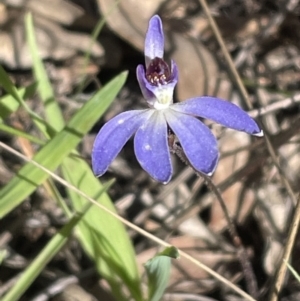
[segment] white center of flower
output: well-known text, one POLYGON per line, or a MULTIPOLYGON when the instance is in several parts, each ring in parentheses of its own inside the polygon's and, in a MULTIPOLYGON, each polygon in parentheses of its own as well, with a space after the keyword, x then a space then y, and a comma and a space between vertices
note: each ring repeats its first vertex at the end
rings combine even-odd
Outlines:
POLYGON ((153 107, 157 110, 163 110, 168 108, 169 107, 169 103, 165 104, 161 103, 157 101, 155 101, 153 107))
POLYGON ((168 85, 161 85, 154 90, 156 91, 153 91, 156 97, 156 98, 153 103, 153 107, 158 110, 160 110, 165 109, 169 107, 169 105, 173 103, 173 87, 168 85))

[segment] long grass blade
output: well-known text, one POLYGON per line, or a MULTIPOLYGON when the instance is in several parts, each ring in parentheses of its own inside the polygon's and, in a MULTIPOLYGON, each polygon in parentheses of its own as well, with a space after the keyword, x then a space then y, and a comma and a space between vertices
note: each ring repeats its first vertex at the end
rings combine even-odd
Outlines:
MULTIPOLYGON (((118 76, 105 86, 88 102, 83 106, 79 113, 74 115, 64 129, 60 132, 44 146, 40 150, 34 157, 35 160, 46 168, 53 171, 57 168, 66 157, 77 145, 81 140, 84 134, 89 131, 96 121, 98 117, 98 115, 103 113, 114 99, 116 95, 124 83, 126 76, 125 72, 118 76), (82 118, 84 116, 89 116, 86 119, 82 118)), ((31 164, 26 164, 18 173, 0 192, 0 219, 18 205, 36 189, 41 184, 47 179, 48 175, 44 172, 31 164)))
MULTIPOLYGON (((16 283, 12 288, 4 297, 2 301, 17 301, 33 282, 45 267, 51 260, 61 249, 66 243, 70 237, 73 229, 88 211, 92 205, 91 203, 87 204, 81 213, 76 213, 64 227, 52 238, 46 246, 33 261, 29 266, 22 274, 16 283)), ((102 192, 103 192, 109 187, 105 187, 102 192)))

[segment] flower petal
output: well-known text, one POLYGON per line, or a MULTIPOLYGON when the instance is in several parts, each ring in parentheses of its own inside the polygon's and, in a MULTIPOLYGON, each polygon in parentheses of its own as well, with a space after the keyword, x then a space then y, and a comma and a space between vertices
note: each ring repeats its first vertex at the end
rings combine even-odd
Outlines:
POLYGON ((152 110, 132 110, 120 114, 116 116, 109 121, 102 127, 95 140, 92 152, 92 165, 93 171, 96 176, 100 176, 106 172, 109 166, 121 150, 125 144, 134 133, 141 126, 146 122, 153 112, 152 110))
POLYGON ((136 70, 136 74, 139 85, 141 90, 144 97, 150 105, 153 105, 155 98, 155 96, 152 91, 148 88, 149 84, 145 76, 145 72, 144 67, 143 65, 138 65, 136 70))
POLYGON ((160 182, 167 183, 170 181, 172 174, 172 167, 169 149, 168 145, 167 132, 167 124, 165 120, 164 114, 160 111, 156 111, 148 120, 144 125, 140 127, 136 133, 134 140, 134 148, 137 159, 144 170, 148 172, 154 179, 160 182))
POLYGON ((237 130, 246 132, 253 135, 260 136, 264 136, 262 131, 254 120, 244 111, 236 105, 224 100, 218 98, 212 97, 197 97, 172 105, 172 109, 184 113, 194 115, 200 117, 209 119, 221 124, 223 126, 237 130))
POLYGON ((146 34, 144 51, 146 63, 146 67, 148 67, 150 61, 154 59, 155 57, 162 58, 163 58, 164 52, 164 35, 163 31, 162 22, 159 16, 155 15, 150 19, 149 24, 148 30, 146 34))
POLYGON ((172 82, 176 82, 175 83, 174 87, 177 84, 178 80, 178 69, 177 65, 174 60, 171 60, 171 70, 172 78, 172 82))
POLYGON ((212 175, 216 167, 218 160, 219 155, 218 153, 217 142, 215 138, 212 134, 210 130, 200 121, 195 117, 177 112, 176 111, 168 110, 165 114, 167 122, 177 137, 181 145, 186 156, 193 167, 200 172, 208 175, 212 175))

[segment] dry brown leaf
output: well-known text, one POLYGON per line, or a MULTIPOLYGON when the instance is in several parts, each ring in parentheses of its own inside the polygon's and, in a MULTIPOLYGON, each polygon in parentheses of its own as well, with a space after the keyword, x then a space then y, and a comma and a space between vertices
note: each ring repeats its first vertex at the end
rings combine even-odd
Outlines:
POLYGON ((293 206, 291 202, 287 202, 286 196, 282 192, 279 187, 272 183, 268 183, 260 188, 258 192, 258 198, 259 202, 256 208, 256 215, 263 230, 263 231, 268 238, 270 235, 274 235, 278 238, 278 233, 285 233, 288 227, 289 223, 289 218, 290 214, 293 209, 293 206))
POLYGON ((13 42, 9 33, 1 31, 0 32, 0 39, 1 43, 0 50, 0 61, 4 63, 12 68, 16 66, 14 54, 14 47, 13 42))
POLYGON ((7 9, 5 5, 1 3, 0 4, 0 26, 1 26, 7 22, 8 16, 7 9))
POLYGON ((116 33, 135 47, 141 51, 143 50, 144 46, 145 33, 147 28, 149 19, 155 14, 160 6, 166 0, 132 0, 120 1, 116 7, 116 1, 112 0, 98 0, 97 2, 100 10, 103 15, 106 16, 108 26, 116 33))
MULTIPOLYGON (((88 35, 73 33, 64 30, 54 22, 39 18, 35 18, 35 32, 40 55, 42 59, 50 58, 54 60, 65 60, 73 56, 79 51, 83 52, 88 51, 92 41, 88 35)), ((31 57, 25 38, 25 32, 24 25, 20 23, 16 23, 13 27, 10 28, 10 32, 0 32, 0 38, 2 42, 0 46, 0 60, 11 68, 30 68, 32 63, 31 57)), ((97 43, 93 45, 91 52, 94 57, 103 57, 104 51, 100 44, 97 43)))
POLYGON ((297 135, 291 139, 291 143, 281 146, 279 151, 283 159, 284 158, 285 159, 285 163, 282 167, 286 175, 291 183, 295 183, 294 184, 296 188, 297 186, 300 181, 299 166, 300 168, 300 155, 299 157, 300 149, 300 145, 296 142, 300 140, 300 135, 297 135))
POLYGON ((279 187, 274 184, 270 183, 268 184, 262 185, 258 192, 258 204, 255 210, 255 216, 261 229, 262 234, 264 238, 265 243, 264 247, 265 251, 263 259, 263 265, 267 274, 272 275, 276 268, 283 251, 283 241, 277 239, 285 233, 289 225, 289 218, 293 209, 292 203, 287 201, 286 197, 279 187))
POLYGON ((192 97, 207 95, 220 97, 226 99, 230 98, 232 93, 232 86, 230 82, 222 77, 217 64, 216 60, 206 47, 201 42, 196 40, 196 39, 177 34, 173 34, 172 39, 174 50, 172 53, 172 57, 178 66, 179 72, 179 80, 177 86, 177 94, 180 101, 182 101, 192 97))
MULTIPOLYGON (((103 57, 104 51, 99 43, 93 43, 89 35, 70 32, 62 28, 59 23, 66 24, 70 24, 77 17, 81 14, 81 11, 75 6, 64 1, 57 0, 52 2, 44 1, 48 5, 44 6, 38 1, 32 0, 24 3, 24 9, 19 11, 16 16, 16 11, 8 9, 8 20, 4 30, 0 31, 0 37, 1 41, 0 48, 0 61, 11 68, 30 68, 32 63, 30 53, 26 41, 26 37, 24 23, 24 15, 28 12, 33 12, 35 33, 41 59, 66 60, 73 56, 79 51, 84 52, 89 51, 90 45, 93 45, 91 51, 92 56, 97 57, 103 57)), ((22 2, 18 3, 12 0, 7 2, 12 5, 15 4, 22 5, 22 2)))
POLYGON ((86 291, 79 285, 75 283, 73 283, 64 288, 61 293, 55 296, 52 300, 55 301, 74 301, 78 300, 85 301, 96 301, 96 298, 92 295, 86 291))
POLYGON ((53 1, 45 0, 4 0, 4 3, 8 6, 20 8, 39 14, 39 15, 65 25, 69 25, 77 18, 83 14, 83 10, 74 4, 68 1, 62 0, 51 0, 53 1))
POLYGON ((26 6, 27 8, 40 16, 61 24, 65 25, 69 25, 73 23, 75 19, 79 17, 83 14, 83 10, 74 4, 67 1, 61 0, 51 0, 53 1, 46 0, 40 1, 42 0, 31 0, 26 2, 26 6))
POLYGON ((195 40, 184 37, 178 34, 173 34, 174 47, 175 49, 172 55, 172 57, 178 66, 179 72, 179 80, 177 86, 177 91, 178 97, 181 101, 194 96, 209 95, 213 95, 216 83, 218 72, 218 67, 214 58, 202 44, 195 40))

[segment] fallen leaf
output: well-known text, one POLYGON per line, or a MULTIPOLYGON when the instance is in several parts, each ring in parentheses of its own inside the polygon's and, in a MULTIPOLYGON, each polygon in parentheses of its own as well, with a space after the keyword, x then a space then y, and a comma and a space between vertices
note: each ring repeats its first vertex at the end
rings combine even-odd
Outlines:
POLYGON ((178 66, 179 72, 179 80, 177 86, 177 94, 180 101, 184 100, 191 97, 205 95, 213 95, 215 90, 218 73, 218 67, 214 58, 205 47, 204 45, 194 39, 188 38, 178 34, 172 34, 172 41, 174 44, 174 50, 171 56, 178 66))
POLYGON ((160 6, 166 0, 145 0, 141 1, 137 0, 133 0, 119 1, 117 6, 116 1, 112 0, 99 0, 97 1, 100 12, 106 17, 108 26, 117 34, 132 45, 141 51, 143 50, 144 46, 144 41, 149 19, 155 14, 160 6))

